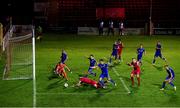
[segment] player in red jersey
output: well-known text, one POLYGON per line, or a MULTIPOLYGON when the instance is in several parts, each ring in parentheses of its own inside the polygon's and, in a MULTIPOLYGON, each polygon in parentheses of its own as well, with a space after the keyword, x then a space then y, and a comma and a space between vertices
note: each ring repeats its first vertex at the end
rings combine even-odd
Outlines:
POLYGON ((126 63, 130 66, 134 68, 133 69, 130 76, 131 76, 132 86, 134 86, 134 76, 136 76, 138 81, 138 86, 140 86, 140 73, 141 69, 140 71, 140 65, 139 61, 138 61, 134 58, 132 58, 132 62, 130 63, 126 63))
POLYGON ((56 75, 57 74, 61 77, 62 75, 64 79, 65 78, 67 80, 68 80, 67 73, 66 75, 65 68, 69 71, 71 70, 66 66, 67 65, 60 62, 56 65, 55 73, 56 71, 56 75))
POLYGON ((77 86, 81 86, 83 84, 87 84, 92 86, 96 88, 100 88, 100 84, 96 81, 86 77, 80 77, 80 79, 77 85, 77 86))
POLYGON ((121 57, 122 53, 122 50, 124 47, 123 43, 122 43, 121 39, 118 39, 117 43, 118 45, 117 50, 119 62, 123 59, 121 57))

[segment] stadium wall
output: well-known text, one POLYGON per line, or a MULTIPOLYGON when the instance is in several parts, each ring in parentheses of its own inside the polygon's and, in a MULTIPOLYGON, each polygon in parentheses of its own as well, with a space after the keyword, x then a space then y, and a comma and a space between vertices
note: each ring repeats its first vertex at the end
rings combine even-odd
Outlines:
MULTIPOLYGON (((98 28, 94 27, 78 27, 78 35, 98 35, 99 33, 98 28)), ((144 28, 126 28, 124 31, 124 35, 144 35, 144 28)), ((119 30, 118 28, 114 28, 114 32, 116 36, 117 34, 118 36, 119 30)), ((102 35, 107 35, 108 33, 108 28, 104 28, 104 34, 102 35)))

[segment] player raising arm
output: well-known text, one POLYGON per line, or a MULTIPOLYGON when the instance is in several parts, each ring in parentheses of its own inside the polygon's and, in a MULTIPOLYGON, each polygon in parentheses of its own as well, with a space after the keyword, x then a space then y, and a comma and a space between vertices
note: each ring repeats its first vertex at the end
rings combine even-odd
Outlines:
POLYGON ((162 88, 159 90, 164 90, 166 83, 169 83, 174 89, 176 92, 176 87, 173 83, 175 76, 175 74, 172 68, 167 65, 164 66, 168 74, 168 75, 164 81, 163 80, 162 88))
POLYGON ((108 64, 105 63, 103 59, 100 59, 99 62, 98 66, 101 70, 102 72, 99 78, 99 83, 101 86, 101 87, 105 88, 104 79, 105 78, 109 79, 107 80, 109 81, 116 86, 116 84, 110 77, 108 71, 108 64))
POLYGON ((145 49, 144 49, 142 44, 140 44, 140 46, 137 50, 137 62, 138 60, 140 64, 141 63, 142 66, 142 59, 143 53, 145 56, 146 52, 145 49))
POLYGON ((61 63, 63 62, 59 62, 56 66, 55 72, 57 72, 55 73, 59 75, 59 77, 63 76, 63 79, 64 77, 67 81, 68 80, 67 73, 66 75, 65 68, 69 71, 71 70, 66 66, 66 64, 61 63))
POLYGON ((166 62, 166 59, 163 57, 161 52, 162 48, 161 44, 158 40, 156 47, 156 50, 153 61, 153 65, 154 65, 157 57, 159 57, 166 62))
POLYGON ((130 76, 131 77, 132 85, 133 87, 134 85, 134 78, 136 75, 138 82, 138 86, 140 86, 140 68, 139 64, 140 66, 139 62, 140 61, 138 61, 134 58, 132 58, 132 62, 131 63, 127 63, 127 65, 133 67, 133 69, 130 76))

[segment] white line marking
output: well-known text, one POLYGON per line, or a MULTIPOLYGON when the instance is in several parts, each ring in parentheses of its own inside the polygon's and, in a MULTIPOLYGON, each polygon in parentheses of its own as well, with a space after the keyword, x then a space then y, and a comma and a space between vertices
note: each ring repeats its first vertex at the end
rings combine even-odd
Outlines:
POLYGON ((131 93, 124 81, 120 76, 119 80, 120 79, 124 87, 128 93, 131 93))
POLYGON ((130 94, 126 92, 127 93, 123 92, 125 93, 37 93, 37 95, 97 95, 102 94, 107 95, 105 94, 110 95, 117 95, 130 94))
POLYGON ((124 87, 128 93, 128 94, 131 93, 127 86, 122 78, 121 76, 120 78, 120 75, 115 68, 112 68, 112 69, 119 78, 124 87))
POLYGON ((115 70, 117 69, 113 68, 112 69, 119 78, 120 76, 120 74, 115 70))

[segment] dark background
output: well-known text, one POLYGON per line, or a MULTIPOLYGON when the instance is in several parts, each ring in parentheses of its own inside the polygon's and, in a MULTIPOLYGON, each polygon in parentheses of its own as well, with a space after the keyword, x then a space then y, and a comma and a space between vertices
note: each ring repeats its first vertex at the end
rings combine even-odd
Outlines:
MULTIPOLYGON (((126 16, 124 20, 126 25, 126 27, 144 27, 145 23, 149 22, 150 11, 150 0, 1 0, 0 6, 1 10, 1 18, 2 20, 4 16, 12 16, 13 18, 13 23, 30 23, 32 22, 32 18, 35 19, 35 23, 44 25, 45 26, 62 26, 60 27, 69 26, 76 26, 74 27, 81 26, 97 26, 96 21, 97 21, 96 16, 96 8, 99 7, 109 8, 116 7, 125 8, 125 16, 126 16), (46 12, 34 12, 33 10, 33 6, 34 2, 45 2, 50 4, 47 7, 46 12)), ((180 27, 180 20, 179 22, 180 16, 180 0, 152 0, 152 20, 154 24, 155 27, 180 27)), ((103 19, 106 20, 108 19, 103 19)))

